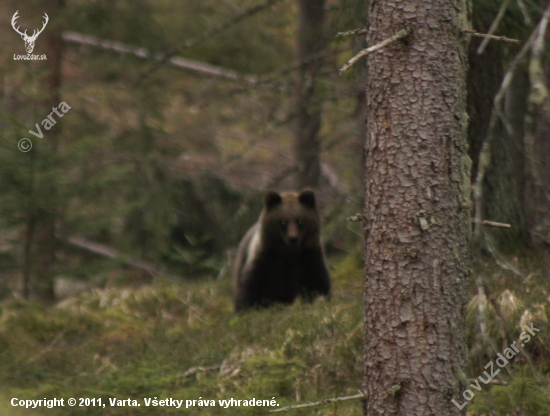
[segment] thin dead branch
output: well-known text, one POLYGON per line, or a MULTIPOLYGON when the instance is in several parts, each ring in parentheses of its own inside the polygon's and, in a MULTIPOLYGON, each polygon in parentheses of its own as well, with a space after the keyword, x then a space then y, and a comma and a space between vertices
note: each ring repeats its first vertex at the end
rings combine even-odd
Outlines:
POLYGON ((471 35, 475 37, 486 38, 493 40, 501 41, 510 43, 514 43, 519 44, 521 41, 517 39, 508 38, 503 36, 497 36, 488 34, 484 34, 476 32, 475 30, 465 29, 462 31, 471 35))
MULTIPOLYGON (((483 225, 500 228, 511 228, 511 225, 506 223, 495 222, 495 221, 482 220, 481 223, 483 225)), ((479 220, 473 219, 472 220, 473 222, 477 222, 479 220)))
POLYGON ((350 222, 361 222, 365 219, 364 215, 358 213, 352 216, 347 217, 346 220, 350 222))
POLYGON ((309 63, 313 61, 321 58, 325 58, 335 56, 344 51, 348 48, 342 48, 340 49, 327 49, 311 54, 303 59, 292 63, 265 75, 261 76, 258 84, 266 84, 270 83, 276 79, 292 71, 296 70, 309 63))
MULTIPOLYGON (((510 2, 510 0, 505 0, 501 6, 498 13, 489 30, 487 34, 492 36, 496 32, 502 20, 510 2)), ((477 54, 482 54, 486 48, 488 44, 491 39, 489 38, 485 38, 480 45, 477 50, 477 54)))
POLYGON ((529 27, 533 24, 528 12, 525 4, 523 0, 517 0, 518 7, 522 15, 524 22, 525 26, 529 27))
POLYGON ((62 238, 58 236, 56 237, 64 243, 95 254, 101 256, 106 257, 120 261, 123 264, 135 268, 146 271, 154 275, 158 274, 162 275, 166 275, 166 273, 156 266, 140 259, 133 259, 124 257, 123 255, 116 250, 101 244, 95 243, 80 237, 76 237, 62 238))
MULTIPOLYGON (((499 379, 493 378, 495 379, 490 380, 487 384, 494 385, 504 386, 508 386, 508 384, 506 381, 499 379)), ((475 383, 477 379, 469 379, 469 382, 474 383, 475 383)))
POLYGON ((192 367, 187 370, 183 373, 176 375, 176 378, 181 378, 196 374, 203 372, 208 372, 218 370, 221 368, 221 364, 217 364, 219 365, 205 366, 200 366, 192 367))
POLYGON ((31 363, 39 359, 46 354, 52 351, 54 348, 61 340, 67 332, 69 330, 65 329, 64 329, 55 336, 55 337, 49 345, 40 351, 35 355, 27 360, 27 362, 31 363))
POLYGON ((367 34, 368 30, 369 29, 363 28, 359 28, 357 29, 356 29, 344 32, 338 32, 336 35, 337 39, 339 37, 356 36, 359 36, 367 34))
POLYGON ((332 403, 344 401, 355 400, 366 398, 366 393, 360 392, 359 394, 348 396, 337 397, 324 399, 319 401, 293 405, 283 407, 279 409, 271 410, 270 409, 270 413, 285 412, 291 410, 319 406, 324 406, 332 403))
POLYGON ((352 67, 360 58, 387 46, 409 35, 409 30, 405 29, 400 29, 396 34, 389 38, 375 45, 368 48, 362 50, 356 55, 354 57, 347 61, 345 65, 340 69, 339 74, 341 75, 352 67))
POLYGON ((156 64, 152 65, 148 70, 139 77, 137 83, 150 75, 161 66, 169 61, 175 55, 186 49, 193 47, 229 29, 247 18, 252 16, 272 6, 282 0, 267 0, 267 1, 258 5, 250 7, 237 15, 218 26, 207 31, 197 38, 189 40, 170 50, 163 54, 156 64))
POLYGON ((519 269, 509 262, 499 253, 493 240, 490 234, 486 230, 483 233, 483 241, 486 247, 491 254, 497 265, 503 269, 511 272, 515 275, 521 278, 525 281, 526 277, 519 269))
MULTIPOLYGON (((152 54, 146 48, 133 47, 120 42, 108 40, 104 40, 91 36, 81 34, 74 32, 65 32, 62 36, 65 43, 85 46, 100 50, 118 53, 125 55, 131 55, 139 59, 146 60, 155 60, 160 61, 164 59, 163 54, 152 54)), ((251 75, 242 75, 234 71, 200 62, 178 57, 170 57, 166 63, 173 68, 194 72, 204 75, 214 76, 244 83, 254 85, 258 82, 258 77, 251 75)))

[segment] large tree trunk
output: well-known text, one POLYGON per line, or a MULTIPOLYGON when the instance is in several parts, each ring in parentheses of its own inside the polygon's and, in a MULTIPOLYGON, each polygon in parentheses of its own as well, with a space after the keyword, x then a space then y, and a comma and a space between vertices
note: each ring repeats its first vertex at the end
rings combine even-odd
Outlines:
POLYGON ((466 382, 464 371, 465 349, 465 313, 470 262, 471 205, 470 194, 470 161, 467 142, 468 117, 466 110, 467 39, 462 31, 468 24, 468 1, 449 3, 436 0, 397 2, 380 0, 369 5, 367 44, 372 46, 391 36, 404 27, 410 31, 408 38, 367 56, 367 125, 366 200, 364 229, 366 245, 365 308, 365 415, 452 415, 465 414, 452 401, 462 404, 462 395, 466 382))
POLYGON ((308 186, 314 187, 318 185, 321 171, 320 164, 320 156, 321 148, 318 135, 321 125, 321 107, 320 100, 315 100, 316 90, 316 79, 321 67, 321 57, 311 58, 320 51, 324 43, 323 28, 325 0, 298 0, 299 6, 298 45, 298 60, 304 62, 300 68, 296 96, 296 104, 297 118, 295 142, 295 154, 298 170, 296 183, 298 189, 308 186))

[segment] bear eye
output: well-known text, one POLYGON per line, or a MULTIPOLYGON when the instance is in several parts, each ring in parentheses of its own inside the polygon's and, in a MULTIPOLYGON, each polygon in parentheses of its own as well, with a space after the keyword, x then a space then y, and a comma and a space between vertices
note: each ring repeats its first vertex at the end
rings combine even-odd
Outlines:
POLYGON ((303 226, 305 223, 305 221, 301 218, 298 219, 298 224, 299 226, 303 226))
POLYGON ((284 220, 282 220, 280 225, 282 226, 280 227, 284 230, 286 230, 288 223, 288 221, 284 220))

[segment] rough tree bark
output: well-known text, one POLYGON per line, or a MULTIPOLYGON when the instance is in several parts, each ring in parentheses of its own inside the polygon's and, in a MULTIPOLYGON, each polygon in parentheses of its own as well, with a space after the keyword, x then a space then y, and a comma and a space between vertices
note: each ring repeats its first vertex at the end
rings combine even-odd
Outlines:
POLYGON ((298 169, 296 183, 298 189, 308 186, 314 187, 318 185, 321 171, 320 164, 320 154, 321 148, 318 135, 321 125, 321 113, 320 100, 314 100, 316 91, 316 81, 317 75, 321 68, 321 58, 312 59, 310 58, 320 51, 324 42, 323 29, 325 0, 298 0, 299 6, 298 41, 298 60, 305 63, 300 67, 296 92, 296 101, 297 121, 295 135, 295 156, 298 169))
POLYGON ((470 161, 467 142, 468 117, 466 110, 467 38, 461 30, 469 27, 469 6, 467 1, 442 2, 438 0, 378 0, 369 3, 367 44, 373 46, 404 28, 410 32, 406 38, 367 56, 367 149, 364 229, 366 245, 365 306, 365 415, 457 415, 466 413, 452 403, 452 398, 461 404, 466 381, 464 373, 465 348, 464 323, 470 262, 471 208, 470 193, 470 161))

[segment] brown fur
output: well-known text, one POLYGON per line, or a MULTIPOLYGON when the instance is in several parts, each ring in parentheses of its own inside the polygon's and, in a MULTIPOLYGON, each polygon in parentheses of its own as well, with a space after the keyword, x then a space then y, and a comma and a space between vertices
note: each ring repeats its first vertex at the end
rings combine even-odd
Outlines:
POLYGON ((315 196, 312 190, 305 190, 300 193, 290 192, 279 194, 272 191, 267 192, 264 198, 264 208, 257 223, 247 232, 240 244, 233 273, 235 311, 256 307, 264 307, 276 303, 291 304, 298 295, 309 301, 320 295, 328 295, 330 291, 330 280, 320 239, 320 219, 316 207, 315 196))

